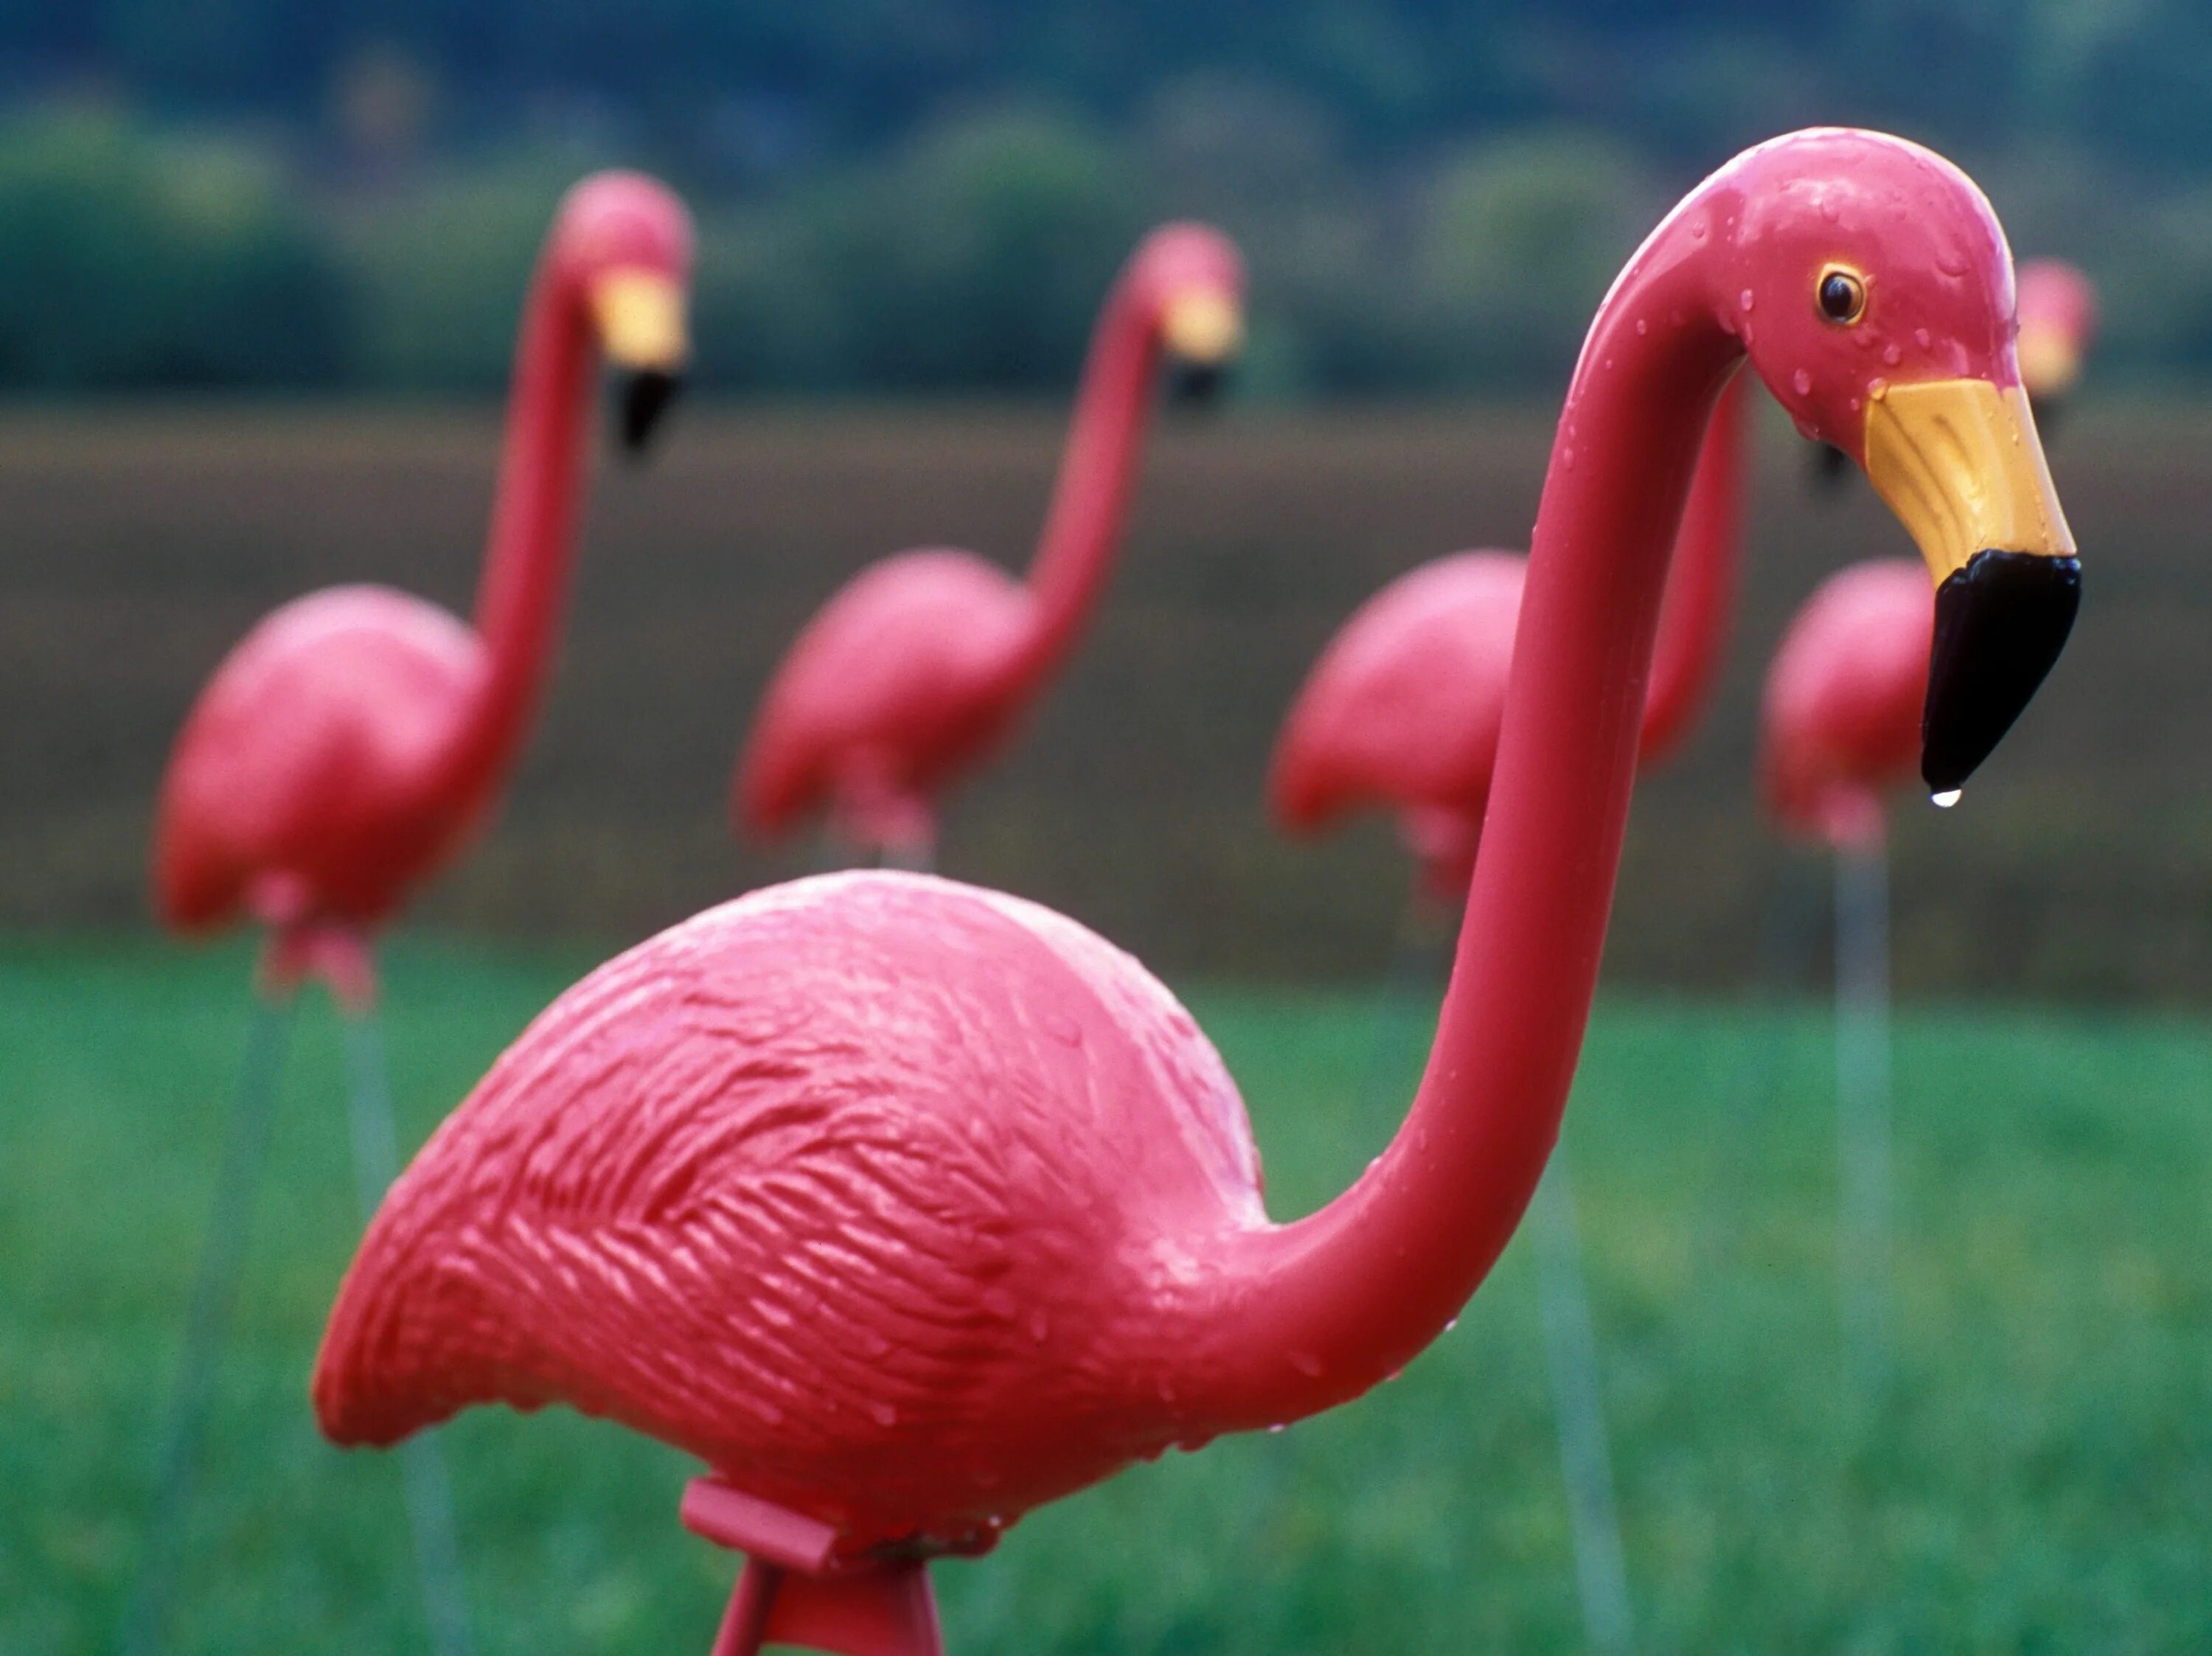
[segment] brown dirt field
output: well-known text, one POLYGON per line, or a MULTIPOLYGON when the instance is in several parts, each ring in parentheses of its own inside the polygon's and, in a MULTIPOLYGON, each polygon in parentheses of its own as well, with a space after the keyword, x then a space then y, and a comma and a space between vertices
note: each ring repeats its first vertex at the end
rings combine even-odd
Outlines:
MULTIPOLYGON (((1316 649, 1350 608, 1398 571, 1455 546, 1523 543, 1550 431, 1541 410, 1252 416, 1232 409, 1207 422, 1163 422, 1119 575, 1091 638, 1011 760, 957 800, 946 825, 946 870, 1044 899, 1172 971, 1274 975, 1369 973, 1385 955, 1406 878, 1389 831, 1377 823, 1322 846, 1285 846, 1267 827, 1255 798, 1275 720, 1316 649)), ((1026 557, 1060 436, 1051 413, 733 414, 690 409, 649 470, 608 469, 592 508, 562 672, 507 811, 479 852, 422 905, 424 924, 506 933, 629 937, 809 862, 816 849, 740 850, 724 825, 726 776, 756 695, 780 650, 820 599, 870 557, 919 542, 963 544, 1012 563, 1026 557)), ((465 608, 475 573, 495 433, 490 416, 291 410, 9 414, 0 442, 0 925, 137 924, 149 804, 166 748, 200 679, 258 614, 288 595, 340 579, 386 579, 465 608)), ((2035 709, 1954 814, 1901 800, 1897 830, 1899 981, 1909 990, 2201 1000, 2212 993, 2211 568, 2203 549, 2212 412, 2084 409, 2058 440, 2055 470, 2089 567, 2077 640, 2035 709)), ((1855 557, 1909 549, 1863 486, 1837 503, 1807 497, 1802 450, 1770 418, 1738 640, 1714 715, 1686 756, 1640 795, 1618 910, 1611 969, 1642 985, 1733 985, 1748 972, 1759 910, 1787 858, 1758 821, 1748 775, 1757 676, 1786 613, 1821 574, 1855 557)))

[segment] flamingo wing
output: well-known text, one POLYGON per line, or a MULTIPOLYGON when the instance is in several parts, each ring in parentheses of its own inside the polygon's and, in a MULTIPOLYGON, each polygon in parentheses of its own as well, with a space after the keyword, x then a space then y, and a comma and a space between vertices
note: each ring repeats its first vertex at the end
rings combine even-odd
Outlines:
POLYGON ((1476 550, 1436 560, 1393 581, 1356 611, 1331 641, 1294 701, 1278 741, 1270 777, 1270 803, 1279 822, 1296 830, 1317 830, 1346 811, 1376 804, 1413 811, 1438 808, 1480 819, 1488 790, 1518 616, 1525 559, 1509 553, 1476 550))
POLYGON ((993 564, 964 552, 939 549, 906 553, 872 566, 837 593, 803 631, 770 682, 740 764, 733 795, 737 815, 754 832, 778 834, 857 782, 887 793, 927 795, 963 767, 984 757, 1005 733, 1019 701, 1007 670, 1032 620, 1028 591, 993 564))
POLYGON ((517 1041, 418 1156, 372 1224, 335 1306, 313 1381, 319 1420, 337 1441, 387 1443, 474 1402, 568 1403, 685 1447, 756 1494, 874 1538, 956 1533, 974 1512, 1013 1513, 1113 1471, 1136 1440, 1099 1459, 1114 1430, 1068 1432, 1070 1419, 1115 1419, 1127 1367, 1111 1357, 1121 1307, 1139 1303, 1162 1238, 1261 1222, 1257 1163, 1239 1100, 1216 1054, 1170 995, 1127 955, 1036 905, 923 877, 866 873, 799 881, 712 910, 611 961, 563 996, 517 1041))
POLYGON ((191 930, 234 919, 258 878, 277 875, 296 883, 310 905, 342 919, 380 919, 465 831, 477 801, 444 798, 437 786, 441 761, 485 667, 476 635, 439 607, 388 588, 356 586, 320 591, 283 606, 263 620, 222 662, 192 708, 173 753, 161 790, 155 839, 155 898, 165 921, 191 930))

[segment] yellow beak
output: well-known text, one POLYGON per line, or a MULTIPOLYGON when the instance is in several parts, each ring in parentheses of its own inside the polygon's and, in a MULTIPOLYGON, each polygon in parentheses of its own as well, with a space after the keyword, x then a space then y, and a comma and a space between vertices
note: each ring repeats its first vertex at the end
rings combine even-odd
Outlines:
POLYGON ((638 269, 617 269, 599 277, 590 291, 589 303, 608 364, 620 370, 675 376, 684 369, 689 355, 684 295, 680 285, 662 273, 638 269))
POLYGON ((1210 368, 1221 367, 1237 354, 1243 343, 1243 325, 1241 309, 1236 299, 1215 288, 1192 288, 1176 294, 1169 301, 1162 315, 1161 338, 1166 349, 1194 367, 1210 368))
POLYGON ((2022 712, 2063 649, 2078 608, 2081 574, 2075 543, 2053 488, 2026 393, 1975 378, 1890 386, 1867 404, 1863 449, 1869 479, 1916 541, 1936 584, 1935 632, 1923 726, 1922 774, 1932 791, 1957 791, 2022 712))
POLYGON ((1890 386, 1869 400, 1864 422, 1865 467, 1874 487, 1911 534, 1939 585, 1984 549, 2072 557, 2076 549, 2053 488, 2025 392, 2018 385, 2002 389, 1981 379, 1965 379, 1890 386))

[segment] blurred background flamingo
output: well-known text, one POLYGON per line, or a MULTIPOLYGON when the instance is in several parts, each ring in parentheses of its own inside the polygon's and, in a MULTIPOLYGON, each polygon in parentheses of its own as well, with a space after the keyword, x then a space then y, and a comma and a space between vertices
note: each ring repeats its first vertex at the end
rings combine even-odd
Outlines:
MULTIPOLYGON (((126 1649, 148 1649, 161 1636, 210 1376, 228 1321, 297 989, 310 977, 326 982, 344 1016, 355 1176, 366 1215, 398 1168, 370 942, 422 883, 453 860, 489 819, 527 732, 550 668, 569 573, 599 359, 617 373, 621 441, 641 450, 672 400, 688 350, 684 307, 691 259, 691 227, 683 203, 654 179, 615 172, 584 179, 560 203, 526 303, 475 628, 427 602, 383 586, 337 587, 291 602, 262 621, 216 669, 179 735, 161 794, 154 857, 155 903, 165 925, 188 936, 248 919, 266 931, 255 1016, 164 1434, 148 1548, 125 1632, 126 1649)), ((448 1656, 467 1645, 444 1472, 428 1441, 408 1457, 409 1500, 436 1647, 448 1656)))
POLYGON ((2017 270, 2018 352, 2021 378, 2045 435, 2065 409, 2095 341, 2099 311, 2094 283, 2079 267, 2064 259, 2045 257, 2022 262, 2017 270))
POLYGON ((1852 1386, 1862 1396, 1872 1393, 1886 1365, 1885 1305, 1891 1248, 1891 1155, 1888 1008, 1887 795, 1917 781, 1921 713, 1929 678, 1935 599, 1924 567, 1903 561, 1872 561, 1847 567, 1820 585, 1786 630, 1765 679, 1759 765, 1762 799, 1785 834, 1825 846, 1834 863, 1835 1024, 1839 1178, 1838 1249, 1846 1357, 1852 1386))
MULTIPOLYGON (((1359 808, 1390 808, 1416 864, 1416 878, 1383 994, 1366 1096, 1382 1095, 1408 1010, 1427 1005, 1442 973, 1426 964, 1471 877, 1497 756, 1528 561, 1518 554, 1476 550, 1436 561, 1401 576, 1357 610, 1332 639, 1294 701, 1279 732, 1267 783, 1271 815, 1286 832, 1312 834, 1359 808)), ((1540 1260, 1541 1321, 1573 1534, 1585 1633, 1594 1649, 1622 1653, 1633 1647, 1633 1622, 1602 1402, 1596 1336, 1580 1261, 1570 1174, 1562 1150, 1546 1168, 1531 1222, 1540 1260)), ((1738 374, 1723 393, 1705 436, 1672 555, 1643 714, 1638 762, 1662 761, 1686 738, 1707 701, 1728 631, 1742 536, 1743 479, 1750 434, 1746 375, 1738 374)))
POLYGON ((1243 270, 1235 246, 1209 226, 1176 222, 1154 230, 1133 254, 1106 299, 1094 334, 1049 510, 1027 579, 1018 582, 974 554, 941 548, 905 552, 869 567, 834 596, 799 635, 769 684, 733 781, 732 811, 742 832, 780 836, 815 810, 827 809, 833 834, 902 866, 928 867, 934 859, 937 801, 945 788, 996 753, 1071 652, 1101 593, 1120 543, 1159 372, 1171 366, 1187 394, 1210 391, 1243 340, 1243 270))

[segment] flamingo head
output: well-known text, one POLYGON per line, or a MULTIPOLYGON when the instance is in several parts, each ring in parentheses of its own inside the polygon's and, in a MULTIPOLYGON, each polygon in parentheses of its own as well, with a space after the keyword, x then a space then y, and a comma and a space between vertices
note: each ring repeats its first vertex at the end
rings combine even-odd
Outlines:
POLYGON ((1234 244, 1217 228, 1194 222, 1175 222, 1155 228, 1141 244, 1132 263, 1139 300, 1152 320, 1159 346, 1170 365, 1174 391, 1182 400, 1200 402, 1211 399, 1243 345, 1245 280, 1242 258, 1234 244))
POLYGON ((2021 379, 2032 402, 2041 414, 2072 388, 2097 329, 2097 308, 2094 289, 2085 274, 2066 260, 2045 258, 2021 263, 2017 270, 2018 324, 2017 351, 2021 379))
POLYGON ((1982 192, 1950 162, 1905 141, 1860 131, 1816 129, 1759 145, 1725 168, 1688 210, 1706 215, 1691 238, 1715 237, 1721 275, 1711 300, 1766 384, 1807 436, 1832 444, 1856 460, 1916 542, 1937 585, 1936 617, 1923 719, 1922 773, 1933 793, 1955 792, 2014 722, 2059 655, 2078 608, 2080 574, 2075 547, 2051 483, 2016 357, 2014 268, 2002 232, 1982 192))
POLYGON ((626 452, 641 455, 679 389, 690 352, 686 317, 692 262, 693 233, 689 212, 667 187, 641 173, 611 171, 591 175, 570 189, 561 207, 555 233, 555 268, 578 299, 583 316, 614 378, 617 434, 626 452))

